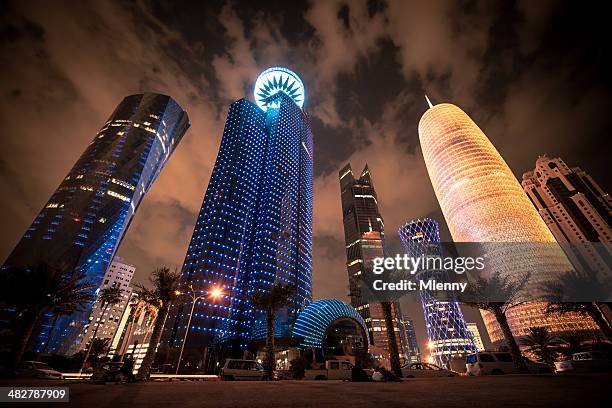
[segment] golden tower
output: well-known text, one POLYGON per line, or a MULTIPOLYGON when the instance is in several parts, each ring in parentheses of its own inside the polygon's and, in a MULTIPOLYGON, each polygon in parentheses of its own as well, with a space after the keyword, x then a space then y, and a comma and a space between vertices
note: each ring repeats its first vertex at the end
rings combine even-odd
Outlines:
MULTIPOLYGON (((540 245, 522 246, 520 252, 513 246, 486 245, 489 243, 503 242, 526 243, 556 243, 555 239, 502 157, 482 131, 463 110, 454 105, 445 103, 434 106, 428 101, 430 108, 423 114, 418 127, 420 142, 428 172, 436 195, 454 241, 459 242, 478 242, 490 249, 487 265, 489 272, 499 271, 507 276, 519 277, 533 271, 532 282, 535 283, 554 274, 570 270, 571 265, 558 245, 540 245)), ((543 326, 555 333, 577 330, 594 329, 595 325, 591 320, 574 315, 544 316, 544 304, 534 302, 511 308, 507 313, 508 322, 515 337, 525 335, 529 327, 543 326)), ((491 313, 481 312, 492 343, 503 340, 503 335, 491 313)))

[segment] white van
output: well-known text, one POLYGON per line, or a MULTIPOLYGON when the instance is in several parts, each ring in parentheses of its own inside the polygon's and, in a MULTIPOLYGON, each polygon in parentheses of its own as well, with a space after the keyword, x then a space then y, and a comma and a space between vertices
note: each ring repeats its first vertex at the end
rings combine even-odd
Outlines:
POLYGON ((325 364, 325 369, 309 369, 305 370, 304 380, 350 380, 353 366, 350 361, 340 360, 328 360, 325 364))
POLYGON ((262 380, 264 376, 264 371, 262 366, 255 360, 231 359, 226 359, 220 371, 220 378, 223 380, 262 380))
MULTIPOLYGON (((519 373, 514 364, 510 352, 496 352, 482 351, 466 356, 466 367, 468 375, 497 375, 513 373, 519 373)), ((528 371, 531 373, 548 373, 552 371, 546 364, 533 362, 525 358, 528 371)))

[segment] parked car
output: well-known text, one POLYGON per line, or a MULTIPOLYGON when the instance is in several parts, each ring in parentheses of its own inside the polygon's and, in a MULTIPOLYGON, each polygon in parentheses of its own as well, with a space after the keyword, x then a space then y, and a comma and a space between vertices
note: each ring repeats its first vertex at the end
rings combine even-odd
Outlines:
POLYGON ((33 361, 21 361, 16 370, 16 376, 22 378, 56 379, 63 379, 63 376, 61 372, 55 370, 51 367, 43 362, 33 361))
POLYGON ((264 376, 264 371, 262 366, 255 360, 231 359, 226 359, 220 371, 220 378, 223 380, 262 380, 264 376))
POLYGON ((434 364, 428 363, 411 363, 402 367, 402 374, 404 378, 409 378, 450 377, 457 375, 449 370, 440 367, 434 364))
MULTIPOLYGON (((466 356, 466 367, 468 375, 497 375, 513 373, 519 373, 514 364, 510 352, 494 352, 482 351, 466 356)), ((546 373, 551 372, 550 367, 543 363, 534 362, 525 358, 528 371, 531 373, 546 373)))
POLYGON ((571 360, 568 360, 559 362, 555 362, 555 372, 559 373, 571 371, 579 372, 598 371, 610 371, 612 368, 612 361, 606 353, 598 351, 590 351, 588 352, 581 352, 572 354, 571 360))
POLYGON ((341 360, 327 360, 324 369, 306 369, 303 379, 308 380, 350 380, 353 366, 349 361, 341 360))

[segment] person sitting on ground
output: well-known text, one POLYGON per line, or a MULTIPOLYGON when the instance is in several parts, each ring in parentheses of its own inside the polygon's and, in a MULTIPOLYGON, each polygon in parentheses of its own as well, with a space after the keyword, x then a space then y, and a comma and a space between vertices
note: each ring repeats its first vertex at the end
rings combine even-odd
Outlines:
POLYGON ((380 371, 381 367, 376 367, 375 370, 372 375, 371 380, 377 382, 381 382, 385 381, 385 379, 383 373, 380 371))
POLYGON ((382 375, 383 377, 383 381, 401 381, 401 379, 391 372, 384 367, 380 366, 382 367, 379 367, 379 371, 382 375))

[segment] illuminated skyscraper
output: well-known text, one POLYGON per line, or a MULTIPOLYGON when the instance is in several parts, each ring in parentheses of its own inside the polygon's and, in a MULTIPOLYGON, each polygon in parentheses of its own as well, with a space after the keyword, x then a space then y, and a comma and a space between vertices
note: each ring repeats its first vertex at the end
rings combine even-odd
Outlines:
MULTIPOLYGON (((366 165, 359 178, 356 179, 349 163, 339 173, 340 179, 341 195, 349 284, 349 293, 351 300, 351 305, 359 312, 366 322, 370 344, 376 347, 371 349, 373 353, 377 353, 376 348, 388 355, 388 341, 383 310, 379 302, 367 302, 363 300, 361 292, 362 278, 372 274, 373 258, 384 257, 384 224, 378 208, 378 200, 369 169, 366 165)), ((400 354, 406 356, 405 343, 405 333, 398 328, 401 315, 399 303, 395 302, 391 304, 394 317, 394 326, 400 354)))
POLYGON ((559 242, 612 242, 612 199, 591 177, 578 167, 570 169, 561 158, 549 158, 541 155, 536 161, 535 169, 523 174, 522 186, 557 240, 559 242))
POLYGON ((467 327, 470 332, 471 332, 474 342, 477 351, 484 351, 485 349, 483 341, 479 331, 477 323, 467 323, 467 327))
MULTIPOLYGON (((565 250, 571 262, 578 268, 603 272, 603 276, 612 276, 608 260, 610 256, 609 247, 601 245, 598 250, 583 243, 612 243, 612 198, 584 171, 578 167, 569 168, 561 158, 549 158, 545 155, 537 158, 535 169, 523 174, 522 186, 558 242, 579 244, 565 250)), ((598 306, 608 321, 612 321, 612 314, 609 304, 600 303, 598 306)))
MULTIPOLYGON (((88 322, 69 352, 71 354, 83 350, 92 341, 94 332, 96 332, 96 338, 101 339, 110 339, 114 337, 119 323, 132 293, 132 289, 130 283, 135 271, 135 266, 128 264, 118 257, 115 257, 106 272, 100 290, 105 288, 116 287, 122 290, 122 300, 115 304, 108 305, 97 300, 94 303, 88 322)), ((46 350, 52 353, 54 350, 46 350)))
MULTIPOLYGON (((70 271, 84 274, 95 286, 99 287, 110 263, 141 201, 159 174, 189 126, 188 115, 170 96, 146 93, 129 96, 123 99, 42 209, 6 261, 5 266, 34 266, 42 262, 63 267, 70 271)), ((60 352, 66 352, 88 321, 90 309, 82 313, 61 318, 49 345, 60 352)), ((47 321, 35 334, 37 347, 46 339, 49 326, 47 321)))
MULTIPOLYGON (((470 332, 467 328, 463 314, 457 302, 439 301, 427 290, 419 290, 428 337, 429 354, 434 360, 437 365, 447 367, 452 357, 460 356, 477 351, 470 332)), ((419 258, 423 256, 432 257, 443 257, 440 242, 439 227, 437 221, 426 219, 412 221, 400 227, 399 232, 400 238, 406 249, 406 253, 413 258, 419 258)), ((440 281, 449 281, 445 271, 434 271, 426 270, 418 273, 416 278, 425 281, 432 279, 440 281)))
POLYGON ((421 357, 413 321, 410 317, 402 316, 400 323, 400 330, 405 333, 406 345, 405 349, 406 357, 407 362, 413 363, 421 361, 421 357))
POLYGON ((264 71, 256 81, 255 98, 257 104, 241 99, 231 104, 218 155, 186 255, 180 282, 181 289, 202 296, 195 304, 189 329, 187 324, 192 306, 192 299, 182 300, 172 305, 163 333, 162 342, 172 347, 185 347, 185 355, 197 356, 181 365, 193 364, 209 368, 219 350, 216 345, 231 348, 241 356, 249 340, 261 332, 262 314, 251 306, 248 295, 256 291, 265 291, 276 282, 293 284, 298 289, 288 307, 278 313, 277 336, 290 336, 296 315, 311 301, 312 259, 313 141, 308 116, 302 109, 305 99, 305 89, 298 75, 284 68, 274 67, 264 71), (207 296, 216 287, 223 294, 218 300, 207 296))
MULTIPOLYGON (((454 241, 488 243, 500 242, 555 243, 555 239, 503 159, 485 135, 466 113, 456 106, 445 103, 430 107, 423 115, 419 124, 419 137, 425 161, 434 190, 454 241)), ((513 247, 496 246, 498 252, 487 260, 489 270, 511 277, 521 277, 527 272, 547 277, 572 268, 561 249, 554 245, 548 245, 544 251, 543 246, 533 247, 533 251, 513 251, 513 247)), ((556 316, 544 316, 542 303, 531 303, 512 308, 507 312, 508 322, 515 336, 525 335, 529 327, 544 326, 554 333, 578 329, 590 329, 594 327, 590 320, 572 315, 556 316)), ((492 342, 498 342, 504 338, 492 314, 483 312, 483 317, 492 342)))

